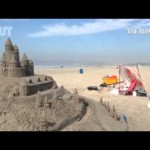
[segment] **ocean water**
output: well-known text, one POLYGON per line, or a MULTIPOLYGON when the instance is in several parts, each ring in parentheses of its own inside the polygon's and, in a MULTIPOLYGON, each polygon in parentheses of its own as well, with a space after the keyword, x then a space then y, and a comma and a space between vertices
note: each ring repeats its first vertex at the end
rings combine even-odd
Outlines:
POLYGON ((100 65, 66 65, 62 66, 58 65, 36 65, 33 67, 38 68, 80 68, 93 67, 103 67, 100 65))

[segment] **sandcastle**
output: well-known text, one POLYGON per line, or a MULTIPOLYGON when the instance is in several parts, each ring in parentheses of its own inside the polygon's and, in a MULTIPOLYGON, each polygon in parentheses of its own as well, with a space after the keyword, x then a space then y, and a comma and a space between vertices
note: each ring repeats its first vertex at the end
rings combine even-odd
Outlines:
POLYGON ((21 60, 20 62, 19 51, 17 45, 13 45, 10 38, 8 38, 5 43, 5 51, 2 56, 1 63, 1 73, 0 73, 2 77, 9 79, 13 78, 17 78, 19 81, 19 89, 17 93, 13 93, 15 97, 16 96, 28 96, 32 95, 37 94, 38 91, 44 91, 50 89, 53 85, 53 81, 50 77, 44 76, 35 76, 34 73, 34 64, 32 60, 31 59, 29 60, 25 53, 23 55, 21 60))
POLYGON ((7 76, 14 77, 20 77, 34 75, 34 68, 33 61, 31 59, 29 60, 25 53, 24 53, 22 57, 21 62, 20 61, 19 54, 19 50, 17 46, 18 45, 13 45, 10 38, 8 38, 5 43, 5 51, 2 56, 1 63, 1 75, 7 77, 7 76))
POLYGON ((27 130, 34 131, 40 130, 43 131, 47 130, 49 131, 56 130, 60 130, 69 124, 77 119, 81 118, 85 114, 86 108, 84 104, 84 99, 81 99, 78 95, 76 89, 74 94, 71 93, 62 86, 58 88, 56 81, 50 76, 42 75, 38 75, 34 74, 34 65, 33 61, 28 59, 25 53, 20 61, 19 57, 19 50, 17 46, 12 44, 12 43, 9 37, 5 44, 5 51, 2 56, 1 62, 0 83, 0 114, 3 114, 2 116, 0 115, 0 130, 5 131, 10 131, 14 130, 16 131, 20 130, 27 131, 27 130), (44 119, 42 116, 43 112, 45 115, 44 119), (2 122, 1 120, 6 120, 2 122))

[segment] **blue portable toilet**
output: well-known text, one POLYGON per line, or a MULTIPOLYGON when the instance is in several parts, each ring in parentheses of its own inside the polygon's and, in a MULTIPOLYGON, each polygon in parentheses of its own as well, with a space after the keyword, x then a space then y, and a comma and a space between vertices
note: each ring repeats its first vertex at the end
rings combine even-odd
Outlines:
POLYGON ((83 69, 80 69, 80 74, 83 74, 83 69))

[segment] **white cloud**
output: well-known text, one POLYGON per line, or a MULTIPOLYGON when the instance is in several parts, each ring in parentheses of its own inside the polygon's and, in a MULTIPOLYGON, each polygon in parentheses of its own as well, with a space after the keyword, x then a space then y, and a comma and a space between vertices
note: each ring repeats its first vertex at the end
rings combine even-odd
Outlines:
POLYGON ((141 20, 132 27, 135 28, 141 28, 139 27, 144 28, 150 27, 150 19, 145 19, 141 20))
POLYGON ((79 25, 68 25, 64 23, 57 24, 45 26, 43 26, 43 29, 34 33, 29 34, 29 37, 40 37, 57 36, 63 36, 74 35, 78 35, 93 34, 102 32, 107 31, 114 30, 125 29, 130 28, 136 25, 141 27, 142 26, 149 26, 150 24, 150 19, 143 20, 137 19, 98 19, 94 20, 96 21, 83 23, 79 25), (133 23, 137 22, 136 23, 136 24, 133 23))
POLYGON ((29 21, 29 19, 0 19, 0 21, 29 21))

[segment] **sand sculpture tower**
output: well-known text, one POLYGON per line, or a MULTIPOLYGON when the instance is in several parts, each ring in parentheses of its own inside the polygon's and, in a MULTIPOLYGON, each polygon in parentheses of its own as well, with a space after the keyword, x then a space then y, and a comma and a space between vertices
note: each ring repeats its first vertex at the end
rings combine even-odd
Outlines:
POLYGON ((30 76, 34 75, 34 65, 32 60, 31 59, 29 60, 27 56, 25 55, 27 54, 23 54, 23 56, 21 62, 20 61, 19 54, 19 50, 17 46, 18 45, 14 45, 14 47, 10 39, 11 38, 8 38, 5 43, 5 51, 2 56, 1 63, 1 75, 6 77, 8 76, 13 77, 17 77, 30 76))

